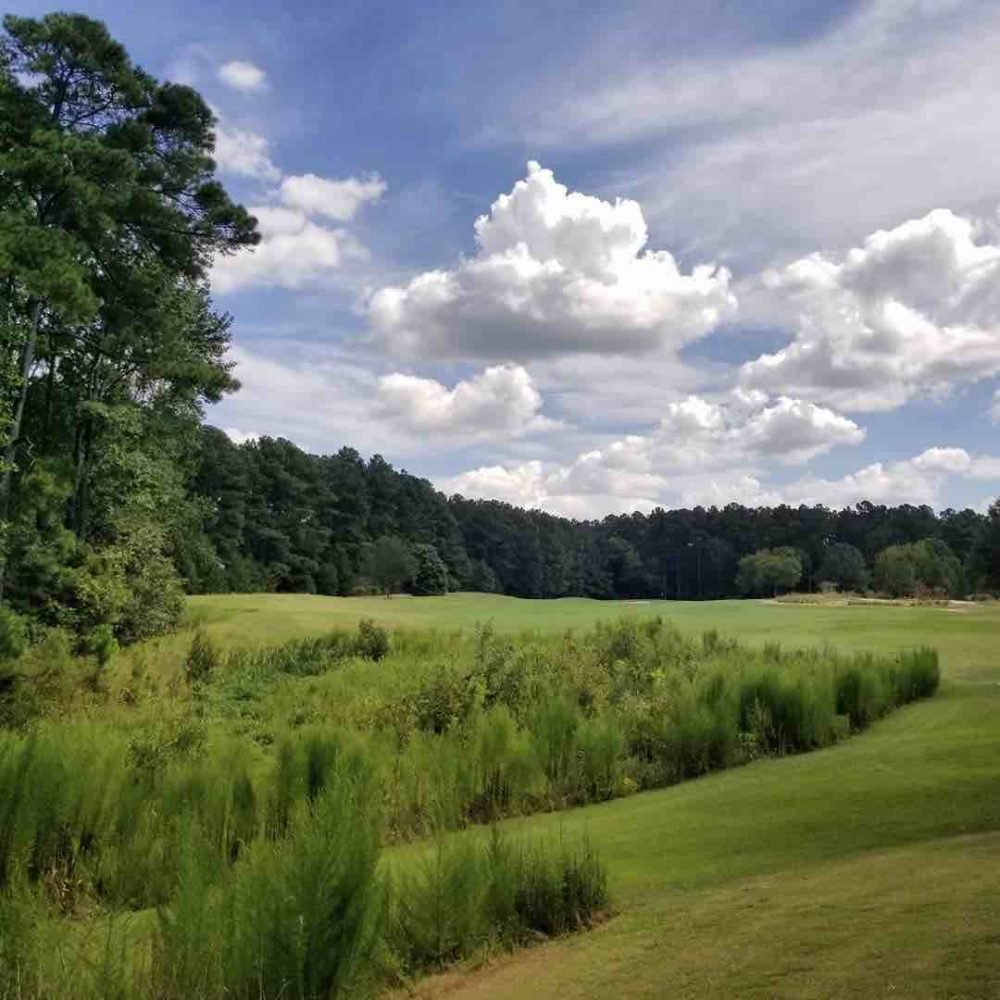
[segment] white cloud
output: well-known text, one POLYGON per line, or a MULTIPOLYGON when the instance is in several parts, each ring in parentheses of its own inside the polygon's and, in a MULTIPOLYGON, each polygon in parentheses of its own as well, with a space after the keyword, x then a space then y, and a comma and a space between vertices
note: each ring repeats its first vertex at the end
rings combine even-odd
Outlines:
POLYGON ((249 432, 234 428, 227 427, 222 429, 232 442, 238 445, 258 440, 261 435, 255 432, 249 432))
POLYGON ((376 174, 361 178, 350 177, 338 180, 325 178, 310 173, 301 175, 285 177, 281 182, 279 196, 283 203, 311 215, 320 215, 336 221, 350 221, 363 204, 378 201, 386 189, 386 183, 376 174))
POLYGON ((595 516, 615 510, 648 509, 668 497, 680 502, 704 502, 703 496, 749 497, 759 494, 759 481, 751 476, 757 462, 777 460, 788 464, 801 463, 836 446, 859 444, 865 433, 851 421, 823 407, 783 397, 771 401, 763 394, 737 390, 721 403, 694 396, 668 405, 657 427, 645 434, 631 434, 580 454, 570 463, 561 465, 535 461, 477 468, 444 482, 444 489, 474 496, 489 496, 492 489, 499 498, 577 516, 595 516))
POLYGON ((379 178, 331 180, 311 175, 286 177, 276 194, 284 203, 249 206, 258 221, 262 241, 255 247, 217 258, 212 273, 212 289, 221 294, 252 286, 303 289, 328 279, 348 261, 368 260, 368 251, 355 236, 342 227, 333 228, 313 219, 314 214, 345 221, 352 218, 363 203, 377 199, 386 186, 379 178))
POLYGON ((376 376, 350 359, 339 355, 325 357, 306 352, 304 346, 285 348, 285 356, 280 359, 238 347, 231 349, 228 358, 236 363, 234 373, 241 383, 241 391, 214 407, 209 419, 226 428, 229 435, 245 435, 246 439, 264 434, 286 437, 302 447, 321 453, 331 453, 346 444, 372 453, 384 446, 384 425, 372 424, 369 402, 374 395, 376 376), (247 427, 259 429, 249 433, 238 429, 247 427))
POLYGON ((795 339, 784 349, 745 364, 740 375, 744 385, 818 399, 849 410, 888 410, 921 393, 940 393, 957 383, 976 381, 1000 372, 1000 246, 977 242, 973 223, 943 208, 889 230, 876 232, 838 261, 817 252, 763 278, 771 293, 799 313, 795 339))
POLYGON ((542 399, 526 369, 516 365, 501 365, 488 368, 469 379, 460 381, 451 389, 435 380, 397 373, 380 377, 377 393, 377 412, 386 420, 412 434, 448 434, 466 437, 493 436, 511 433, 516 434, 544 424, 539 418, 542 399))
POLYGON ((219 293, 233 292, 249 286, 276 287, 300 289, 327 278, 340 267, 347 258, 363 259, 367 251, 344 229, 332 229, 315 223, 301 212, 273 206, 250 206, 250 212, 257 217, 262 238, 257 247, 242 250, 232 255, 217 258, 212 271, 212 289, 219 293))
POLYGON ((437 484, 447 495, 460 494, 469 498, 496 499, 522 507, 541 509, 568 517, 593 518, 609 514, 651 509, 654 505, 647 496, 627 494, 627 482, 622 476, 614 481, 592 479, 587 490, 579 490, 579 484, 570 480, 566 470, 547 471, 541 461, 532 460, 525 463, 481 467, 441 481, 437 484))
POLYGON ((515 129, 531 147, 579 149, 581 145, 636 146, 634 191, 655 223, 664 220, 681 247, 717 256, 732 248, 738 258, 771 259, 775 250, 798 252, 818 244, 841 244, 861 233, 946 203, 965 208, 995 197, 1000 161, 1000 134, 991 126, 994 97, 1000 84, 1000 8, 990 0, 863 0, 830 17, 825 29, 771 44, 688 46, 686 52, 648 44, 646 18, 574 56, 576 69, 559 63, 548 78, 531 78, 514 93, 501 91, 500 134, 506 142, 515 129))
POLYGON ((991 409, 991 416, 994 423, 1000 423, 1000 389, 997 389, 994 394, 991 409))
POLYGON ((443 489, 472 497, 494 498, 573 516, 596 517, 612 511, 648 510, 659 503, 682 506, 722 506, 732 501, 749 505, 822 504, 837 509, 866 500, 891 505, 910 503, 942 507, 945 488, 952 479, 990 480, 1000 484, 1000 457, 972 456, 962 448, 931 448, 909 459, 885 463, 874 463, 837 479, 807 476, 785 484, 769 484, 754 470, 688 469, 678 474, 651 476, 646 480, 629 468, 615 470, 605 457, 595 453, 582 456, 569 467, 547 467, 540 461, 475 469, 440 483, 443 489))
POLYGON ((220 171, 266 181, 275 181, 280 178, 281 172, 271 160, 268 141, 264 136, 248 131, 219 124, 216 130, 215 159, 220 171))
POLYGON ((246 93, 260 92, 266 88, 266 76, 263 70, 251 62, 242 60, 234 60, 225 63, 218 68, 217 74, 220 80, 228 87, 246 93))
POLYGON ((972 456, 962 448, 931 448, 910 459, 884 463, 874 463, 839 479, 808 477, 782 487, 779 493, 789 502, 822 503, 832 507, 841 507, 865 500, 892 505, 903 503, 926 504, 941 508, 944 489, 951 477, 977 480, 1000 479, 1000 459, 987 456, 972 456))
POLYGON ((490 214, 476 220, 477 253, 450 270, 429 271, 414 277, 407 286, 382 288, 370 299, 369 314, 374 333, 394 352, 410 357, 538 357, 576 352, 627 353, 680 346, 705 334, 736 309, 727 271, 705 264, 684 275, 669 252, 646 250, 647 229, 638 203, 627 200, 606 201, 569 190, 536 163, 529 163, 527 176, 493 203, 490 214))

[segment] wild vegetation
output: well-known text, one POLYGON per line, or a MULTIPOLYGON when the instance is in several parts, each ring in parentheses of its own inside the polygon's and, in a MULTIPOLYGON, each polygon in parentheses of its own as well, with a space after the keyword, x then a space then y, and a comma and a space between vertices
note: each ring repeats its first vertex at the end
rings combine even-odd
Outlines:
POLYGON ((610 906, 605 870, 586 841, 513 841, 494 825, 499 819, 618 798, 736 764, 828 746, 906 702, 933 694, 939 680, 936 653, 918 650, 883 656, 745 646, 711 631, 693 640, 655 617, 603 625, 582 633, 507 635, 483 625, 472 633, 387 631, 374 623, 272 646, 224 648, 198 628, 172 670, 149 676, 136 653, 126 674, 110 677, 96 659, 45 661, 61 678, 46 694, 41 682, 17 687, 6 703, 11 730, 0 741, 0 878, 10 992, 28 996, 63 988, 98 996, 105 976, 126 992, 158 995, 325 996, 397 981, 470 955, 586 926, 610 906), (434 846, 387 865, 379 860, 382 844, 430 836, 434 846), (464 841, 444 839, 444 830, 493 823, 492 833, 464 841), (74 928, 55 963, 44 942, 61 928, 74 928))

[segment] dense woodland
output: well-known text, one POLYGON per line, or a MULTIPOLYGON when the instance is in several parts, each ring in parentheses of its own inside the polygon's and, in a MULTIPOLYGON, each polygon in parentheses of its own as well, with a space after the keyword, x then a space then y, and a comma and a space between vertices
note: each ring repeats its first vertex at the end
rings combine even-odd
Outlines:
POLYGON ((495 501, 446 498, 428 482, 393 468, 378 455, 367 461, 349 447, 327 457, 310 456, 288 441, 266 438, 236 446, 219 430, 205 427, 194 491, 205 512, 204 535, 187 537, 177 563, 192 591, 269 589, 340 594, 381 588, 387 582, 415 593, 435 593, 447 589, 473 589, 533 598, 578 595, 600 598, 651 597, 709 599, 794 589, 815 590, 823 583, 850 590, 874 588, 903 596, 921 591, 954 594, 997 585, 996 536, 1000 528, 1000 507, 985 516, 972 510, 935 512, 927 506, 862 504, 840 511, 817 507, 659 509, 593 521, 575 521, 495 501))
POLYGON ((874 588, 899 596, 922 592, 955 594, 1000 590, 1000 503, 987 514, 865 504, 838 513, 821 507, 664 510, 581 523, 496 502, 445 497, 423 480, 347 448, 325 458, 308 455, 287 441, 266 438, 239 446, 203 423, 206 405, 239 388, 226 361, 231 319, 213 309, 208 278, 212 259, 257 243, 256 222, 215 179, 213 115, 190 87, 158 82, 136 66, 98 21, 59 13, 39 20, 7 16, 0 42, 0 583, 3 658, 49 627, 64 628, 83 650, 96 653, 172 628, 182 611, 184 591, 269 590, 346 594, 376 590, 431 594, 461 588, 524 596, 715 598, 833 585, 845 589, 874 588))

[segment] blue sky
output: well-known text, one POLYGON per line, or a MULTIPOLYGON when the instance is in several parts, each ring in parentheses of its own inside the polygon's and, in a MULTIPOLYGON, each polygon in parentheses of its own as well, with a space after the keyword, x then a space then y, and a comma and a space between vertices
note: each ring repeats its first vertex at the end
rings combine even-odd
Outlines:
MULTIPOLYGON (((235 437, 279 433, 316 452, 351 445, 429 477, 443 488, 584 516, 651 506, 727 502, 908 502, 981 507, 1000 490, 1000 114, 999 7, 979 0, 873 0, 858 2, 546 3, 364 3, 108 2, 73 7, 102 19, 148 71, 198 86, 219 115, 218 162, 224 181, 260 218, 265 239, 255 255, 219 262, 212 280, 217 303, 234 315, 234 357, 245 390, 211 410, 209 419, 235 437)), ((48 4, 14 2, 15 13, 44 14, 48 4)))

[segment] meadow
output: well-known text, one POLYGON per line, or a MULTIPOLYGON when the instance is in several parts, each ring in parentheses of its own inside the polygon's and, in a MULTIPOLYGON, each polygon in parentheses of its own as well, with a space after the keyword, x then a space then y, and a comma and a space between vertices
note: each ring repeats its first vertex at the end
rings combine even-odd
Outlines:
POLYGON ((815 606, 769 602, 659 603, 517 600, 480 595, 387 599, 244 595, 191 599, 188 629, 129 651, 107 665, 64 664, 77 680, 53 688, 26 735, 6 737, 0 774, 7 794, 0 822, 0 859, 8 901, 1 926, 19 949, 18 978, 6 978, 3 995, 137 995, 318 995, 349 987, 519 995, 528 974, 540 996, 658 995, 668 984, 681 995, 799 995, 876 994, 988 996, 996 989, 1000 768, 999 615, 995 606, 815 606), (502 958, 517 944, 549 942, 502 958))

